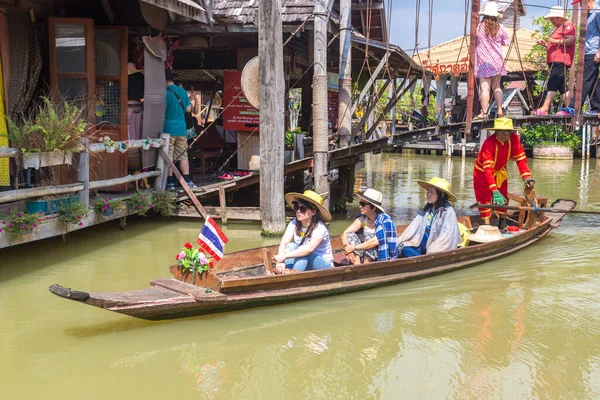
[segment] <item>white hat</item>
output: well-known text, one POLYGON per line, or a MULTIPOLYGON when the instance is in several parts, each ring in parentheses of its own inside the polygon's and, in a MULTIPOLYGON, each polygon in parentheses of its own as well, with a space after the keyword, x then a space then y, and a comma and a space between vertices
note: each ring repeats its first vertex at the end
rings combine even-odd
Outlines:
POLYGON ((567 18, 564 8, 561 6, 553 6, 550 10, 550 12, 543 18, 548 19, 555 17, 564 19, 568 19, 567 18))
POLYGON ((500 16, 500 14, 498 10, 498 5, 494 2, 490 2, 485 3, 485 7, 484 10, 480 12, 480 15, 485 16, 496 17, 496 18, 500 16))
POLYGON ((386 212, 385 211, 382 207, 382 201, 383 197, 382 193, 374 189, 367 189, 364 193, 360 194, 357 193, 357 196, 363 200, 364 200, 371 204, 382 212, 386 212))
POLYGON ((482 243, 486 243, 498 240, 503 238, 503 237, 499 230, 497 226, 486 225, 482 225, 478 227, 478 228, 476 233, 468 236, 468 240, 473 242, 482 243))

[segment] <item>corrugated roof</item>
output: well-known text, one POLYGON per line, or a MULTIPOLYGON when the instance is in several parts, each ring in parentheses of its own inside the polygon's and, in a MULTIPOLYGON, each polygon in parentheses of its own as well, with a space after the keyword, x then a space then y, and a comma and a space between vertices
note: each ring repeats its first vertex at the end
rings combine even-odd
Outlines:
MULTIPOLYGON (((461 67, 461 72, 466 72, 468 68, 469 46, 469 36, 462 36, 452 40, 422 51, 413 57, 416 63, 425 67, 438 65, 446 68, 446 65, 457 64, 461 67)), ((535 32, 519 27, 516 31, 516 38, 518 45, 518 50, 515 44, 503 47, 503 54, 506 60, 506 66, 509 73, 532 72, 538 71, 539 67, 535 63, 526 61, 527 56, 536 42, 533 36, 535 32), (522 67, 518 57, 519 52, 522 60, 522 67)), ((505 27, 512 42, 513 30, 505 27)))
MULTIPOLYGON (((213 7, 215 17, 225 22, 235 23, 245 25, 251 24, 256 26, 256 21, 258 9, 258 0, 214 0, 213 7)), ((303 22, 306 17, 312 14, 314 7, 314 0, 282 0, 282 23, 288 23, 303 22)))

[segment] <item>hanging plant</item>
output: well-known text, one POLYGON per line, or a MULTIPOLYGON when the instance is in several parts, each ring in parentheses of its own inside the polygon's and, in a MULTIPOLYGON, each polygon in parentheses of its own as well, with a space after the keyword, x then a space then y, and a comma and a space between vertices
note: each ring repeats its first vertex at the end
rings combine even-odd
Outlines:
POLYGON ((172 192, 166 191, 157 191, 152 194, 152 208, 163 217, 169 217, 174 215, 176 210, 175 201, 175 197, 172 192))
POLYGON ((82 203, 77 201, 71 201, 65 203, 61 205, 58 212, 59 214, 58 220, 66 224, 76 224, 80 226, 84 226, 83 221, 89 213, 89 208, 82 203))
POLYGON ((149 195, 141 192, 137 192, 131 196, 127 201, 130 212, 137 212, 138 215, 142 216, 146 216, 147 212, 152 208, 151 200, 149 195))
POLYGON ((0 232, 6 231, 16 236, 31 234, 36 227, 42 222, 41 219, 43 215, 41 211, 37 213, 31 214, 25 211, 18 209, 14 209, 8 208, 8 214, 2 216, 0 228, 0 232))

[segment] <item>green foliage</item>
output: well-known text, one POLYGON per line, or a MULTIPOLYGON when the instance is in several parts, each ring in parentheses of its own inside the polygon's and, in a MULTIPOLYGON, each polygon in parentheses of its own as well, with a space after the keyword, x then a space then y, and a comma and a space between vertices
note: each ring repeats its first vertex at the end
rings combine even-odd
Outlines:
POLYGON ((304 135, 306 133, 302 131, 300 127, 296 127, 296 129, 292 130, 288 129, 285 134, 285 138, 284 141, 285 147, 289 148, 293 148, 294 144, 294 135, 296 134, 300 134, 304 135))
POLYGON ((130 212, 136 211, 138 215, 142 216, 146 216, 148 211, 152 208, 151 200, 148 194, 145 194, 141 192, 137 192, 131 196, 127 201, 130 212))
POLYGON ((17 147, 23 152, 79 151, 82 147, 82 140, 87 128, 87 124, 83 116, 83 110, 65 101, 54 103, 47 97, 41 97, 39 107, 33 108, 34 114, 29 118, 23 118, 17 123, 9 119, 9 138, 13 147, 17 147))
POLYGON ((94 200, 92 207, 97 215, 103 214, 105 210, 106 211, 110 209, 117 213, 123 210, 125 206, 121 200, 115 200, 111 198, 106 198, 99 197, 94 200))
POLYGON ((539 145, 558 145, 566 147, 576 151, 581 145, 581 138, 576 134, 571 134, 566 131, 560 126, 554 126, 550 125, 546 126, 538 125, 539 126, 534 126, 523 129, 520 134, 521 138, 524 143, 532 146, 539 145))
POLYGON ((152 193, 152 208, 163 217, 169 217, 174 215, 176 207, 175 204, 175 195, 168 191, 158 191, 152 193))
POLYGON ((58 211, 59 215, 58 220, 66 224, 78 224, 79 226, 83 226, 83 220, 88 214, 90 210, 83 203, 74 201, 70 201, 65 203, 60 206, 58 211))
POLYGON ((1 232, 5 230, 15 236, 31 234, 41 221, 43 213, 41 211, 35 214, 31 214, 21 210, 8 208, 8 214, 2 216, 0 231, 1 232))

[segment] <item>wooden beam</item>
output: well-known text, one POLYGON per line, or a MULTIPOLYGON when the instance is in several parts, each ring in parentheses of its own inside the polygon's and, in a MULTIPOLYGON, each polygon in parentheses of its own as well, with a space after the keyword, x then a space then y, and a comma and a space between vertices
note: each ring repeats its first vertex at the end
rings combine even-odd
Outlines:
POLYGON ((145 178, 159 176, 161 172, 159 171, 151 171, 133 175, 128 175, 124 177, 97 181, 93 181, 89 183, 89 189, 93 190, 124 184, 141 180, 145 178))
MULTIPOLYGON (((226 211, 227 213, 227 219, 238 220, 257 221, 261 221, 260 207, 227 207, 226 211)), ((179 217, 200 218, 200 217, 194 207, 180 204, 176 215, 179 217)), ((221 208, 216 206, 206 206, 205 208, 212 218, 217 219, 221 219, 221 208)))
MULTIPOLYGON (((157 154, 156 170, 161 171, 160 175, 155 181, 155 190, 164 191, 166 188, 168 177, 168 173, 169 169, 162 157, 157 154)), ((163 133, 160 135, 161 139, 165 140, 164 152, 167 154, 169 153, 170 139, 170 135, 166 133, 163 133)))
POLYGON ((226 201, 225 190, 223 186, 219 186, 218 193, 219 191, 219 197, 220 211, 221 219, 223 224, 227 224, 227 214, 226 201))
POLYGON ((389 53, 386 53, 380 62, 371 76, 369 80, 361 92, 358 99, 356 101, 352 106, 351 113, 352 116, 356 110, 357 106, 361 103, 367 93, 375 81, 381 70, 386 64, 387 60, 389 56, 389 53))
POLYGON ((100 0, 101 3, 109 21, 111 25, 114 24, 114 14, 108 2, 108 0, 100 0))
MULTIPOLYGON (((475 71, 475 57, 477 28, 479 20, 478 15, 480 7, 480 0, 472 0, 471 13, 469 60, 469 66, 467 78, 468 91, 467 95, 466 120, 465 130, 462 135, 461 141, 462 151, 462 157, 465 157, 466 153, 465 149, 466 137, 471 134, 471 129, 473 113, 473 106, 475 82, 474 69, 475 71)), ((489 110, 482 110, 482 112, 489 112, 489 110)), ((427 91, 428 87, 423 89, 427 91)))
MULTIPOLYGON (((83 189, 79 193, 79 202, 83 204, 87 207, 89 207, 89 190, 90 168, 90 158, 88 150, 83 152, 79 153, 78 179, 78 181, 83 185, 83 189)), ((85 144, 87 148, 87 139, 84 139, 86 143, 85 144)))
POLYGON ((84 189, 82 183, 74 183, 65 185, 51 186, 32 188, 0 192, 0 204, 38 197, 68 193, 78 192, 84 189))

